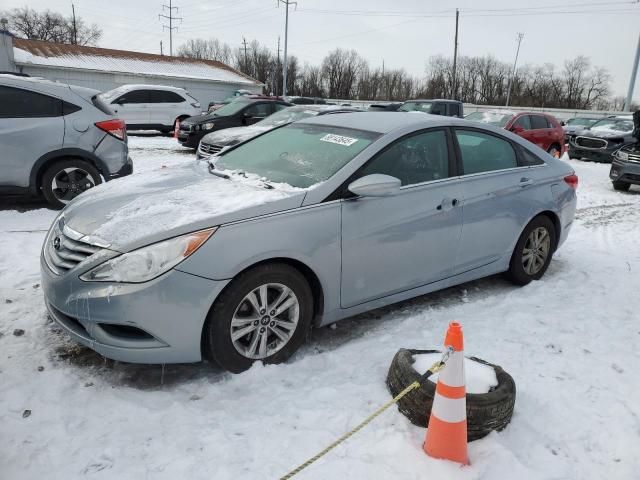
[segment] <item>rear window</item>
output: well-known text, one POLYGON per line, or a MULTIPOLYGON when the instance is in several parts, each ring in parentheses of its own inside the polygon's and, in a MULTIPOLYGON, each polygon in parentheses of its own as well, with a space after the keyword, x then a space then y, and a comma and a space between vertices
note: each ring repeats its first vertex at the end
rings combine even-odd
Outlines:
POLYGON ((104 113, 108 115, 113 115, 114 113, 111 109, 109 105, 103 101, 101 95, 94 95, 91 99, 92 102, 95 107, 104 113))
POLYGON ((53 117, 62 116, 62 100, 46 95, 23 89, 4 86, 0 86, 0 118, 30 118, 53 117))

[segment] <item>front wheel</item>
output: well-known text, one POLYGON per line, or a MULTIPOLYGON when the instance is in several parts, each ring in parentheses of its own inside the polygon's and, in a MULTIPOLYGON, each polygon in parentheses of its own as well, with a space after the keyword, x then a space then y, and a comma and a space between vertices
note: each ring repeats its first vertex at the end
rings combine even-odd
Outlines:
POLYGON ((525 285, 529 283, 533 280, 537 280, 541 278, 545 272, 551 260, 556 243, 556 231, 553 223, 547 216, 540 216, 533 219, 527 226, 520 237, 513 252, 507 276, 512 282, 518 285, 525 285))
POLYGON ((83 160, 77 159, 70 159, 55 163, 46 169, 42 177, 41 188, 46 201, 53 207, 60 209, 81 193, 101 183, 102 179, 97 169, 91 164, 83 160))
POLYGON ((560 158, 560 149, 557 145, 553 145, 549 148, 548 153, 555 158, 560 158))
POLYGON ((294 268, 285 264, 270 264, 252 268, 235 278, 216 301, 208 316, 203 333, 203 349, 205 356, 223 368, 234 373, 239 373, 247 369, 256 361, 267 363, 280 363, 288 359, 301 345, 310 329, 313 313, 313 299, 310 287, 302 274, 294 268))

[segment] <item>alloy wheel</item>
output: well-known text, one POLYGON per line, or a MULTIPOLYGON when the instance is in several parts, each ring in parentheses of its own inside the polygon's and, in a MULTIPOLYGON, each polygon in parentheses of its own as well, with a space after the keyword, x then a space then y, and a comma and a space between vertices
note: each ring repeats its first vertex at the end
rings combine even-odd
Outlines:
POLYGON ((51 184, 51 189, 55 197, 61 202, 65 204, 69 202, 79 194, 95 186, 95 182, 91 175, 84 169, 77 167, 70 167, 62 170, 53 177, 51 184))
POLYGON ((235 311, 231 322, 230 331, 231 339, 234 347, 238 353, 247 358, 254 360, 263 360, 281 350, 289 341, 296 330, 300 314, 300 305, 298 299, 293 291, 285 285, 278 283, 267 283, 255 288, 242 299, 235 311))
POLYGON ((536 275, 543 267, 548 257, 550 250, 551 242, 549 233, 545 227, 538 227, 531 231, 528 237, 522 252, 522 262, 524 270, 528 275, 536 275))

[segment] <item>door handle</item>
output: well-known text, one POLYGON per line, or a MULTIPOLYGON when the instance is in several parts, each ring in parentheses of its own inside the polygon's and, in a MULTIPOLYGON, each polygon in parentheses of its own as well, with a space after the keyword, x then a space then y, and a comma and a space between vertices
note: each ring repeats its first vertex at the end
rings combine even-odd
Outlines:
POLYGON ((442 200, 442 202, 435 208, 439 211, 448 211, 452 209, 458 205, 459 203, 458 199, 452 199, 446 198, 442 200))
POLYGON ((520 179, 519 186, 523 188, 532 185, 534 182, 534 180, 529 178, 524 177, 520 179))

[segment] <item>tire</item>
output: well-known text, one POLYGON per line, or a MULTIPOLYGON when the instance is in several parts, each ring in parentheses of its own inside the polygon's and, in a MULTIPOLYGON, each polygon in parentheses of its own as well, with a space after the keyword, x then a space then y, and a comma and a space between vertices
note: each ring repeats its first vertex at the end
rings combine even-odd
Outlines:
POLYGON ((548 153, 554 157, 555 158, 560 158, 560 154, 561 150, 559 146, 556 144, 554 144, 549 147, 548 153))
MULTIPOLYGON (((494 430, 499 431, 504 429, 511 420, 515 404, 516 388, 513 378, 500 367, 489 363, 475 357, 469 357, 470 359, 493 367, 499 384, 486 393, 482 394, 466 394, 467 437, 468 441, 476 440, 484 437, 494 430)), ((398 409, 416 426, 427 427, 435 393, 435 383, 427 380, 421 387, 408 394, 398 402, 398 409)), ((418 350, 400 349, 394 357, 389 369, 387 379, 387 386, 394 397, 407 386, 419 379, 421 375, 413 367, 414 360, 413 355, 438 352, 434 350, 418 350)))
POLYGON ((547 216, 541 215, 532 220, 526 227, 520 237, 514 249, 510 262, 509 269, 506 273, 507 278, 517 285, 523 286, 529 283, 533 280, 539 280, 544 274, 552 258, 556 244, 556 231, 553 223, 547 216), (544 229, 549 237, 542 240, 543 245, 539 248, 535 248, 528 262, 524 261, 525 250, 525 246, 531 250, 530 237, 535 230, 544 229), (535 255, 536 250, 541 255, 535 255))
POLYGON ((614 190, 619 191, 629 191, 631 184, 627 183, 628 182, 617 181, 613 181, 612 183, 614 190))
POLYGON ((98 170, 90 163, 84 160, 78 159, 67 159, 55 163, 47 167, 42 176, 41 189, 45 200, 54 208, 61 209, 74 198, 81 193, 94 186, 102 183, 102 179, 98 170), (66 189, 63 185, 69 185, 66 189))
MULTIPOLYGON (((256 361, 272 364, 283 362, 290 358, 305 340, 311 328, 313 313, 313 298, 311 290, 304 276, 296 269, 286 264, 268 264, 253 268, 237 276, 227 287, 215 302, 207 317, 203 332, 203 353, 205 357, 224 369, 234 373, 239 373, 248 369, 256 361), (246 297, 262 285, 269 285, 267 305, 274 310, 256 313, 246 297), (248 353, 252 348, 253 341, 264 330, 267 335, 266 356, 255 350, 253 359, 248 353), (238 333, 244 328, 248 328, 247 318, 252 318, 251 325, 255 328, 235 343, 231 338, 232 328, 238 333), (291 298, 297 301, 297 307, 291 307, 279 315, 271 315, 279 305, 283 306, 291 298), (285 291, 279 291, 277 285, 290 289, 293 295, 276 304, 276 298, 285 291), (297 324, 291 330, 280 325, 291 325, 293 321, 285 316, 297 313, 297 324), (289 334, 289 339, 285 342, 275 334, 276 329, 281 334, 289 334), (234 318, 245 325, 241 328, 231 324, 234 318), (267 353, 272 346, 273 353, 267 353)), ((260 296, 256 294, 255 299, 262 307, 260 296)))

